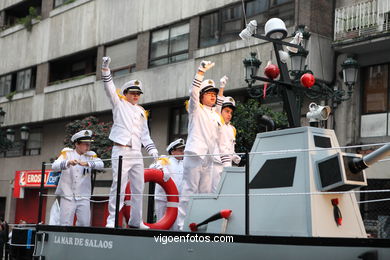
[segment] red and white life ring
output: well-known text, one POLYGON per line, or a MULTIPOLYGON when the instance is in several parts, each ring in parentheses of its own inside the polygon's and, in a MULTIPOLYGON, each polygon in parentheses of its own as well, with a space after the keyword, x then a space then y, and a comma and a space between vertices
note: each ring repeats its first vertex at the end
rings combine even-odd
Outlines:
MULTIPOLYGON (((153 223, 143 223, 153 229, 157 229, 168 230, 173 225, 176 220, 178 213, 179 196, 177 188, 174 182, 171 177, 167 182, 164 182, 163 177, 163 171, 156 169, 145 169, 144 174, 144 182, 154 182, 161 185, 167 195, 174 195, 172 196, 167 196, 167 208, 165 213, 163 217, 159 222, 153 223)), ((130 200, 130 195, 126 195, 124 199, 125 203, 122 210, 125 218, 128 223, 130 216, 130 208, 129 204, 130 200)), ((130 194, 130 187, 129 182, 126 187, 125 193, 130 194)))

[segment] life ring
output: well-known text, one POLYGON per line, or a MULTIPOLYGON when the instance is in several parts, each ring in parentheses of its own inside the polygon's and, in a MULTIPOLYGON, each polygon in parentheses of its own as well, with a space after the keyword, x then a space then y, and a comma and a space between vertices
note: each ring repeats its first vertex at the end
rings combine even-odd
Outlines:
MULTIPOLYGON (((153 229, 169 230, 174 223, 175 223, 178 213, 179 196, 177 188, 172 178, 171 178, 166 182, 164 182, 163 177, 164 175, 162 171, 157 169, 145 169, 144 174, 144 182, 154 182, 161 185, 167 195, 173 195, 171 196, 167 196, 167 206, 166 211, 164 215, 161 220, 155 223, 143 223, 153 229)), ((125 196, 124 201, 123 214, 127 222, 129 221, 130 217, 130 195, 126 195, 125 196)), ((130 194, 130 183, 128 183, 126 187, 125 193, 130 194)))

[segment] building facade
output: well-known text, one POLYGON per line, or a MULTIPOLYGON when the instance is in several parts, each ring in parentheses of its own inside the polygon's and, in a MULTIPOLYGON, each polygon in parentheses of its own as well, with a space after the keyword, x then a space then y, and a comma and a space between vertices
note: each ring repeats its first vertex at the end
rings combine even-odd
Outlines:
MULTIPOLYGON (((386 30, 377 33, 376 39, 363 35, 357 39, 348 29, 343 37, 339 39, 343 26, 338 24, 338 12, 343 8, 355 5, 355 1, 297 0, 235 0, 201 1, 177 0, 163 1, 157 0, 3 0, 0 4, 0 106, 6 113, 2 131, 9 128, 16 129, 16 140, 13 147, 0 156, 0 213, 12 222, 18 221, 17 212, 21 202, 12 196, 16 171, 41 169, 41 162, 55 158, 63 147, 64 126, 73 120, 93 115, 104 121, 111 121, 111 107, 103 89, 100 72, 101 57, 111 56, 114 81, 117 87, 132 79, 140 79, 144 84, 144 93, 140 103, 151 112, 149 124, 151 135, 162 155, 168 142, 178 137, 185 137, 187 133, 187 116, 184 105, 194 73, 201 60, 211 60, 217 64, 206 76, 218 82, 223 75, 229 76, 227 93, 244 100, 247 96, 242 60, 248 57, 251 50, 257 52, 257 57, 263 61, 260 72, 272 57, 272 44, 255 39, 244 41, 237 36, 248 21, 256 19, 258 24, 258 33, 264 33, 264 24, 269 18, 278 17, 285 21, 289 34, 293 33, 297 25, 305 24, 312 34, 306 46, 309 51, 307 65, 316 77, 338 88, 346 88, 339 76, 340 65, 348 55, 353 54, 362 66, 352 99, 333 106, 337 108, 327 126, 336 130, 341 145, 362 144, 390 141, 389 131, 388 78, 385 89, 379 90, 388 95, 379 111, 369 98, 363 99, 367 83, 362 82, 364 74, 371 75, 370 69, 383 71, 388 70, 389 55, 383 55, 382 51, 388 52, 386 30), (18 140, 18 130, 25 124, 32 130, 28 142, 18 140), (372 120, 376 120, 385 125, 371 127, 372 120), (373 41, 379 48, 371 48, 373 41)), ((102 184, 99 191, 107 194, 110 178, 108 173, 98 178, 102 184)), ((383 176, 383 164, 372 175, 383 176)), ((302 107, 302 115, 306 114, 308 101, 302 107)), ((382 19, 388 26, 388 10, 382 19)), ((47 213, 54 197, 48 197, 47 213)), ((48 188, 48 193, 52 195, 53 189, 48 188)), ((378 93, 373 89, 372 98, 378 93)), ((302 116, 302 123, 306 125, 306 120, 302 116)))

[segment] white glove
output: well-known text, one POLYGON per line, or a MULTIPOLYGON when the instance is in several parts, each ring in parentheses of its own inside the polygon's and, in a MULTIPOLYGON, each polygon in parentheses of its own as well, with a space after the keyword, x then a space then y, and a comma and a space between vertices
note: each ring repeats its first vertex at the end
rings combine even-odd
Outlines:
POLYGON ((226 86, 228 78, 225 74, 220 80, 220 88, 224 88, 226 86))
POLYGON ((152 153, 151 151, 151 155, 156 162, 159 157, 158 152, 157 151, 153 151, 152 153))
POLYGON ((171 178, 170 174, 167 173, 163 171, 163 178, 164 182, 166 182, 171 178))
POLYGON ((109 57, 103 57, 102 60, 102 69, 108 69, 109 67, 110 61, 111 63, 111 58, 109 57))
POLYGON ((235 164, 239 164, 241 160, 241 157, 239 155, 235 154, 232 156, 232 160, 235 164))
POLYGON ((200 67, 199 65, 198 70, 203 71, 201 72, 205 72, 211 68, 216 64, 210 61, 203 61, 200 63, 200 67))

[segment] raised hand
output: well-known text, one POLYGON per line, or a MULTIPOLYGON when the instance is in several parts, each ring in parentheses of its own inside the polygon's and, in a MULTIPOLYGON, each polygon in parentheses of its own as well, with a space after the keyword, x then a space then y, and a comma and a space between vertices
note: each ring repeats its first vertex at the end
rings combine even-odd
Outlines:
POLYGON ((102 69, 109 69, 109 65, 111 61, 111 58, 109 57, 103 57, 102 60, 102 69))
POLYGON ((224 88, 226 86, 228 79, 228 78, 225 74, 220 80, 220 88, 224 88))
POLYGON ((205 61, 203 60, 200 64, 199 68, 197 69, 203 72, 205 72, 210 69, 216 64, 210 61, 205 61))

